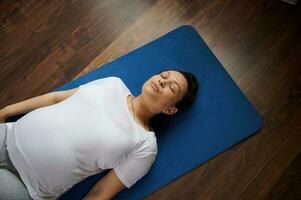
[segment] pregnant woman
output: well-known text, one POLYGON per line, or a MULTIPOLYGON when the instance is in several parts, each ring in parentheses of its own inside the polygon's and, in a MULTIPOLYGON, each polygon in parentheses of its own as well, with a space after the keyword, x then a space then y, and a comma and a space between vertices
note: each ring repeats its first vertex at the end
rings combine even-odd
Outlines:
POLYGON ((32 199, 38 200, 57 199, 74 185, 87 177, 108 169, 111 170, 97 182, 85 197, 84 200, 101 199, 110 199, 125 187, 130 188, 149 171, 157 155, 157 145, 155 133, 151 126, 151 119, 158 114, 172 115, 187 108, 192 104, 198 88, 198 84, 194 75, 188 72, 177 70, 166 70, 149 78, 143 85, 140 95, 135 97, 119 77, 109 77, 98 79, 69 90, 53 92, 26 100, 6 107, 0 110, 0 198, 5 200, 32 199), (7 118, 24 113, 28 113, 15 122, 5 122, 7 118))

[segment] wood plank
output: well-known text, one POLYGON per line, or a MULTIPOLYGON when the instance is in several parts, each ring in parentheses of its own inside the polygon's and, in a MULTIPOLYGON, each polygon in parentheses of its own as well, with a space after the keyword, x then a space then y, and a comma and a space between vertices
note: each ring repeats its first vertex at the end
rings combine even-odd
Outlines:
POLYGON ((268 195, 267 195, 266 199, 280 200, 284 199, 289 200, 296 200, 300 199, 301 195, 301 189, 300 191, 301 185, 300 186, 301 180, 301 154, 298 155, 298 156, 281 177, 274 185, 272 189, 268 195))
POLYGON ((135 0, 125 2, 107 1, 74 1, 73 4, 68 1, 53 1, 42 4, 32 0, 27 2, 25 7, 23 2, 16 4, 13 10, 1 13, 1 19, 6 23, 2 24, 4 28, 0 34, 0 38, 2 42, 0 48, 0 65, 4 66, 0 72, 3 82, 0 86, 0 92, 7 95, 0 95, 0 102, 5 102, 5 104, 10 104, 16 101, 20 101, 46 92, 60 85, 69 81, 87 66, 90 60, 94 57, 113 41, 135 21, 135 18, 144 13, 155 1, 146 1, 142 4, 135 0), (8 17, 15 13, 19 13, 21 19, 14 21, 8 17), (32 94, 28 90, 24 94, 24 88, 31 88, 32 94), (13 27, 14 32, 9 28, 4 27, 13 27), (120 13, 114 16, 113 13, 120 13))
MULTIPOLYGON (((251 180, 249 184, 245 186, 246 189, 241 192, 239 199, 276 199, 271 197, 276 196, 275 191, 269 198, 267 196, 280 179, 282 175, 286 172, 290 165, 297 157, 301 152, 301 148, 300 144, 301 138, 301 126, 299 126, 286 140, 284 144, 281 145, 270 159, 266 161, 266 163, 262 166, 262 170, 258 171, 258 174, 251 180)), ((299 185, 299 190, 301 187, 300 182, 299 185)), ((301 116, 300 114, 299 120, 301 116)))

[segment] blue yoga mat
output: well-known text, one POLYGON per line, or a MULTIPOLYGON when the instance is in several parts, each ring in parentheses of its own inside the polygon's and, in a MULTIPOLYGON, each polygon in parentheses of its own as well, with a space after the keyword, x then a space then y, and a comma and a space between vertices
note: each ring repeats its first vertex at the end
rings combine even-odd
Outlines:
MULTIPOLYGON (((171 31, 157 39, 122 56, 86 74, 51 91, 56 91, 70 89, 99 78, 111 76, 117 76, 121 78, 135 96, 140 94, 143 83, 151 76, 163 70, 173 68, 189 71, 197 76, 200 86, 196 101, 190 109, 162 121, 155 130, 157 138, 158 152, 156 160, 148 174, 141 179, 130 189, 126 188, 116 195, 114 199, 130 200, 141 199, 181 176, 237 143, 258 131, 262 126, 262 118, 208 47, 194 28, 189 25, 183 25, 171 31)), ((82 199, 99 179, 106 174, 109 170, 89 177, 75 185, 59 199, 82 199)))

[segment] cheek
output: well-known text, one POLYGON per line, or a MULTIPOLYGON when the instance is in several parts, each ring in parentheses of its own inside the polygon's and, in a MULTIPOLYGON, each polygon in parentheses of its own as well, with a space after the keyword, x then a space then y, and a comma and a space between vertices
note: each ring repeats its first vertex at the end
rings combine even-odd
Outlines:
POLYGON ((173 105, 174 101, 175 103, 177 99, 177 96, 173 93, 170 91, 165 91, 163 95, 162 96, 162 101, 166 102, 168 104, 173 105))
POLYGON ((180 95, 176 93, 177 94, 171 93, 170 98, 170 100, 172 103, 173 104, 177 103, 181 98, 181 96, 180 95))

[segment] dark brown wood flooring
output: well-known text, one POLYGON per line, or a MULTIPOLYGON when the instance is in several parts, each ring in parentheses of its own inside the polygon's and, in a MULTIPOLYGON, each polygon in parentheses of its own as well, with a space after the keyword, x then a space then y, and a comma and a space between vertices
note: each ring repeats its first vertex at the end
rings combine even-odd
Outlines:
POLYGON ((0 108, 47 92, 127 53, 161 36, 167 32, 183 24, 189 24, 194 26, 241 89, 264 118, 264 127, 260 132, 210 160, 145 198, 151 200, 197 199, 201 200, 286 199, 301 199, 301 57, 301 2, 295 6, 276 0, 164 0, 54 0, 50 1, 28 0, 0 0, 0 108))

